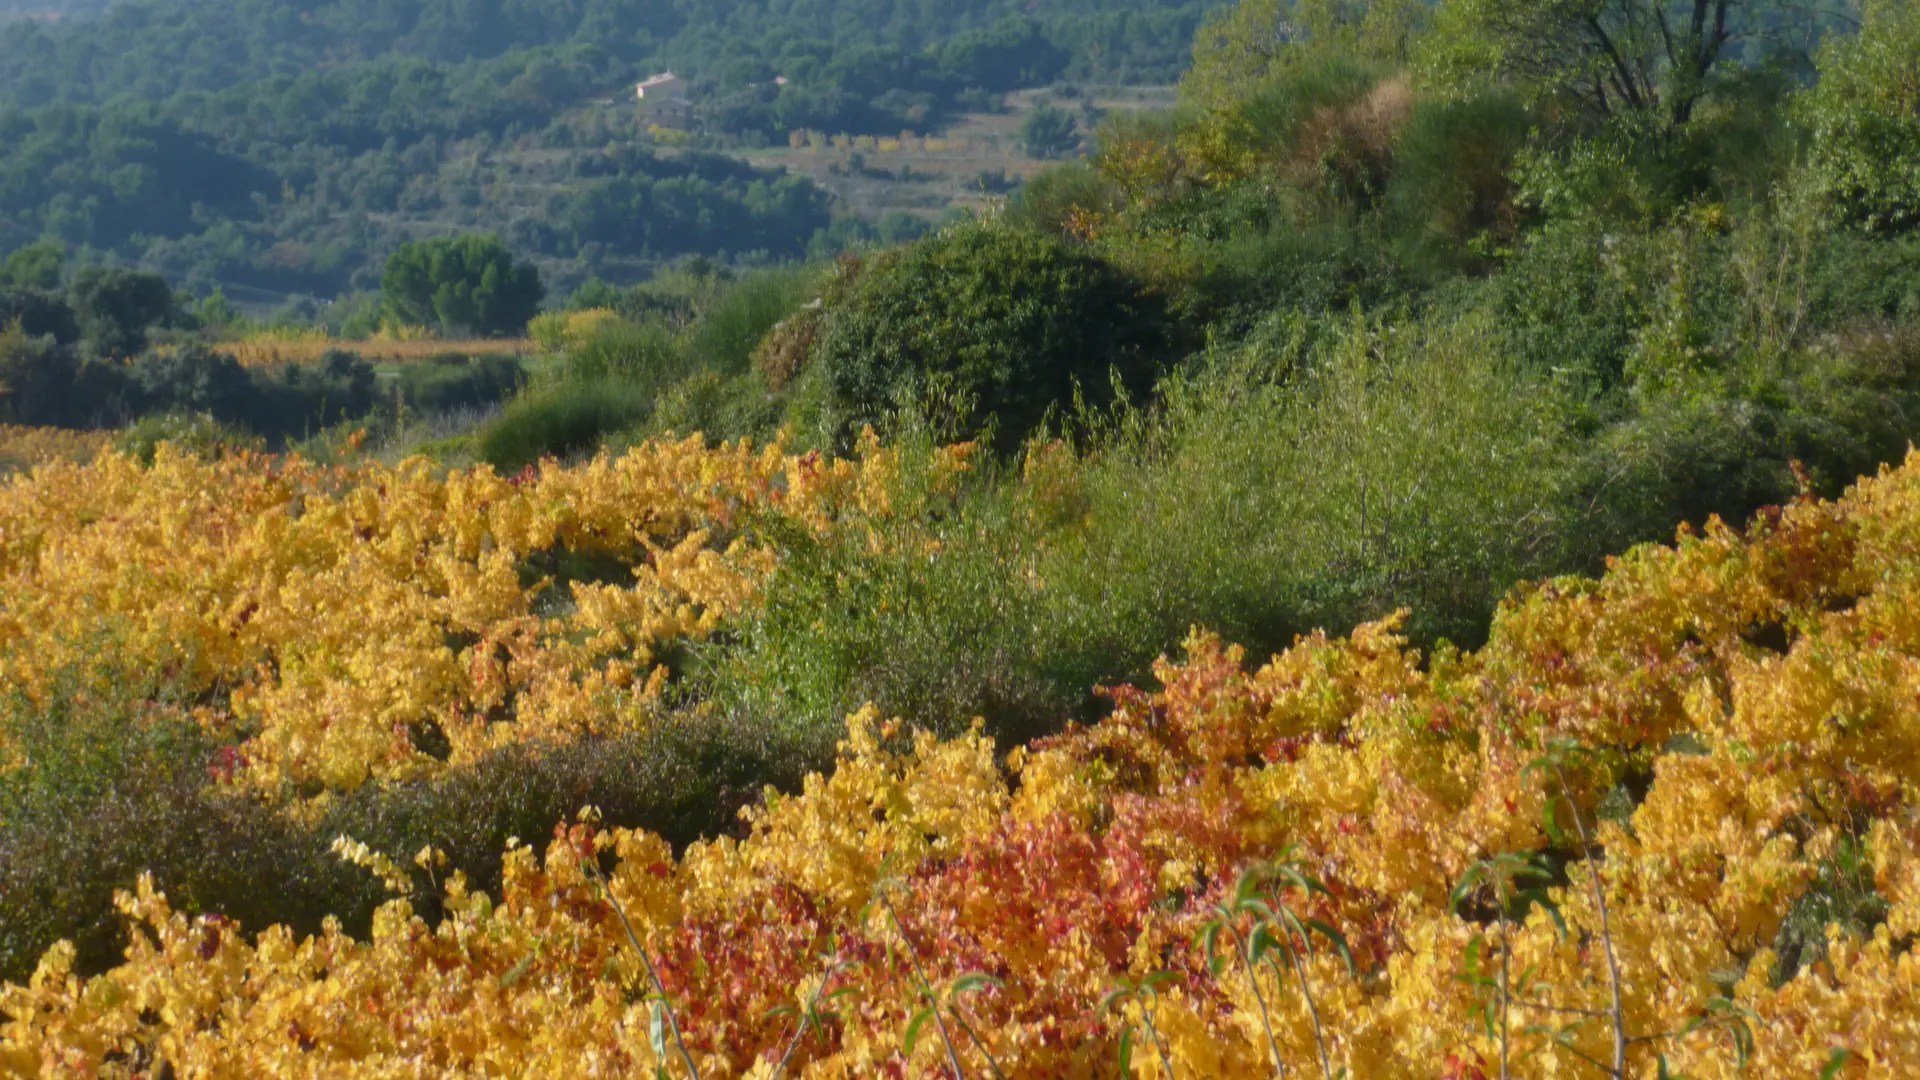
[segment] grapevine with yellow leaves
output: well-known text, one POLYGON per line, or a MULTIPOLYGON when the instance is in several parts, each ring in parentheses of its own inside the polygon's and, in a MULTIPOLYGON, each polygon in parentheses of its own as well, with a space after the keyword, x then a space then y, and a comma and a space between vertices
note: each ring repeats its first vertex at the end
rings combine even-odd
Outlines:
POLYGON ((339 845, 399 890, 360 941, 333 925, 310 939, 273 927, 252 938, 219 916, 188 917, 144 882, 122 902, 137 928, 124 965, 92 979, 74 976, 64 946, 0 998, 0 1066, 18 1075, 681 1077, 1178 1077, 1906 1077, 1920 1074, 1920 570, 1920 456, 1829 503, 1807 501, 1759 517, 1744 535, 1720 525, 1618 558, 1601 580, 1552 580, 1514 594, 1480 652, 1416 655, 1386 619, 1340 639, 1316 634, 1251 671, 1240 651, 1196 633, 1182 662, 1159 665, 1160 690, 1115 689, 1109 718, 1005 755, 980 733, 944 742, 866 711, 852 718, 836 770, 745 812, 750 832, 673 852, 653 834, 563 823, 544 847, 512 845, 499 897, 452 878, 438 926, 414 915, 406 859, 339 845), (1841 848, 1864 850, 1885 918, 1828 928, 1824 954, 1786 966, 1772 944, 1841 848))
MULTIPOLYGON (((54 461, 0 485, 0 689, 44 697, 54 674, 87 668, 104 678, 155 673, 192 703, 202 723, 240 739, 230 765, 238 779, 306 791, 351 790, 372 779, 402 780, 502 745, 624 730, 647 723, 668 674, 659 649, 703 637, 751 603, 774 558, 744 530, 755 514, 785 514, 822 529, 847 516, 882 512, 899 453, 868 435, 858 459, 829 460, 746 443, 710 449, 700 437, 654 443, 571 467, 550 462, 508 478, 485 467, 444 473, 425 460, 328 468, 296 459, 235 452, 211 461, 163 446, 151 467, 110 452, 87 464, 54 461), (559 581, 570 562, 595 571, 559 581)), ((964 470, 968 447, 937 451, 939 469, 964 470)))

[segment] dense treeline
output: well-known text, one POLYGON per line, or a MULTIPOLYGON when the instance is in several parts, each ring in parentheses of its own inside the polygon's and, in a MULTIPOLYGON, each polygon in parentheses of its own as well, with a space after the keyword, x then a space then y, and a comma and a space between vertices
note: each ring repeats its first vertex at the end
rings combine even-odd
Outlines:
POLYGON ((803 82, 811 66, 841 72, 907 67, 966 86, 994 87, 1024 75, 1169 80, 1185 67, 1187 42, 1207 4, 1064 2, 1029 15, 1031 5, 1005 0, 775 4, 757 0, 639 4, 591 0, 458 3, 447 0, 311 0, 294 7, 268 2, 217 3, 212 0, 138 0, 116 5, 101 18, 82 22, 21 22, 0 31, 0 81, 15 104, 35 105, 58 101, 103 101, 123 95, 152 101, 392 58, 455 65, 523 54, 485 80, 504 85, 500 72, 518 70, 522 92, 564 80, 564 51, 570 47, 635 67, 675 67, 730 89, 754 78, 751 64, 786 70, 803 82), (1046 53, 1049 71, 1002 64, 1006 52, 1046 53))
POLYGON ((962 109, 989 107, 1000 92, 1063 78, 1167 80, 1176 74, 1205 3, 1070 4, 1031 17, 1004 0, 952 5, 849 4, 786 10, 759 3, 650 5, 623 3, 312 3, 300 6, 137 0, 87 20, 22 20, 0 26, 0 250, 46 236, 143 264, 204 293, 221 281, 275 292, 325 295, 372 287, 386 251, 414 236, 485 224, 576 272, 636 277, 667 255, 792 257, 861 230, 832 224, 826 198, 798 179, 763 175, 706 155, 655 152, 633 107, 633 81, 669 67, 693 79, 695 128, 717 139, 773 140, 798 127, 887 134, 938 127, 962 109))

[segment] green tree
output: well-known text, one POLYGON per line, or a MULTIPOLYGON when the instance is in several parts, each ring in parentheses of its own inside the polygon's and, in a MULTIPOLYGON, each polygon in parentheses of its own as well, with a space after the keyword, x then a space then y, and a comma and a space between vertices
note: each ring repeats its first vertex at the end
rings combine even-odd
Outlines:
POLYGON ((1806 169, 1813 186, 1830 201, 1839 220, 1870 231, 1892 231, 1920 226, 1920 6, 1908 0, 1868 0, 1858 37, 1831 39, 1819 55, 1820 82, 1802 98, 1798 111, 1813 135, 1806 169))
POLYGON ((1163 303, 1114 266, 1055 238, 991 223, 957 227, 875 260, 852 286, 848 296, 831 306, 814 353, 812 378, 826 399, 820 423, 824 435, 843 442, 864 423, 881 424, 895 408, 925 409, 966 435, 994 423, 1001 448, 1015 447, 1054 405, 1069 405, 1077 387, 1096 406, 1111 395, 1113 371, 1134 390, 1145 390, 1168 345, 1168 322, 1163 303))
POLYGON ((196 316, 203 326, 214 329, 227 329, 238 325, 245 319, 241 312, 225 294, 222 288, 216 287, 212 294, 203 299, 197 306, 196 316))
POLYGON ((173 319, 177 313, 176 296, 166 279, 156 273, 95 266, 76 273, 69 287, 69 301, 78 320, 83 345, 94 356, 120 358, 135 356, 146 348, 148 329, 173 319))
POLYGON ((1031 112, 1022 123, 1019 132, 1024 152, 1030 157, 1038 159, 1050 159, 1064 156, 1079 145, 1078 124, 1073 115, 1044 102, 1031 112))
POLYGON ((0 422, 33 426, 58 424, 69 403, 76 365, 71 350, 59 347, 46 337, 31 337, 16 323, 0 325, 0 422))
POLYGON ((66 257, 64 247, 56 241, 43 241, 16 250, 8 255, 4 262, 0 264, 0 287, 29 288, 47 290, 54 290, 60 287, 66 257))
POLYGON ((1515 81, 1542 96, 1562 99, 1603 120, 1634 116, 1669 128, 1687 124, 1701 102, 1717 89, 1731 65, 1752 52, 1799 49, 1824 23, 1824 17, 1782 0, 1464 0, 1444 0, 1437 9, 1435 31, 1419 50, 1422 72, 1435 84, 1461 89, 1493 79, 1515 81))
POLYGON ((1426 0, 1242 0, 1235 6, 1221 10, 1195 34, 1192 66, 1180 82, 1182 98, 1210 109, 1227 108, 1252 96, 1279 75, 1310 59, 1332 56, 1396 66, 1406 63, 1416 37, 1429 20, 1426 0))
POLYGON ((496 235, 469 235, 407 243, 394 252, 386 266, 381 285, 383 307, 389 317, 403 324, 433 326, 491 336, 520 333, 538 309, 545 291, 536 267, 518 262, 496 235))

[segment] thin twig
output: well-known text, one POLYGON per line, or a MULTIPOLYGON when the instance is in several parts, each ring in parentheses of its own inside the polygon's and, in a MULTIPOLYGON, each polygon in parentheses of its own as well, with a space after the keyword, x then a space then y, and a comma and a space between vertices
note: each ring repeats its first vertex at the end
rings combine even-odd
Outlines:
POLYGON ((1500 981, 1499 991, 1501 1000, 1500 1017, 1500 1080, 1510 1080, 1510 1017, 1512 998, 1510 982, 1510 969, 1511 931, 1506 909, 1502 907, 1500 920, 1502 929, 1500 981))
POLYGON ((616 914, 630 942, 641 959, 649 979, 658 998, 676 1047, 693 1080, 699 1080, 700 1074, 686 1046, 664 985, 649 954, 640 942, 623 908, 612 893, 608 883, 593 860, 583 855, 580 861, 595 880, 603 895, 616 914))
POLYGON ((1260 1009, 1263 1027, 1278 1075, 1284 1078, 1287 1071, 1270 1024, 1269 1010, 1262 991, 1258 984, 1257 967, 1253 959, 1250 939, 1240 933, 1230 922, 1225 929, 1243 944, 1242 953, 1250 983, 1260 1009))
POLYGON ((881 901, 902 941, 924 993, 931 1001, 930 1009, 938 1031, 940 1035, 956 1080, 966 1080, 957 1055, 957 1051, 940 1010, 938 998, 934 994, 917 954, 889 897, 882 893, 881 901))
MULTIPOLYGON (((1333 1080, 1328 1053, 1316 1004, 1309 985, 1303 963, 1298 952, 1293 950, 1289 941, 1288 947, 1284 950, 1293 966, 1308 1009, 1322 1066, 1325 1080, 1333 1080)), ((1304 947, 1306 937, 1302 934, 1302 942, 1304 947)))
POLYGON ((772 1080, 779 1080, 804 1037, 810 1024, 820 997, 838 969, 831 969, 809 996, 798 1019, 796 1031, 775 1067, 772 1080))
POLYGON ((956 1002, 955 1002, 950 1004, 955 1020, 968 1035, 987 1062, 991 1071, 998 1080, 1006 1080, 1005 1076, 984 1041, 967 1019, 956 1002))
POLYGON ((1611 1074, 1619 1080, 1625 1080, 1628 1037, 1626 1032, 1619 966, 1610 932, 1609 915, 1599 869, 1593 855, 1593 847, 1578 805, 1573 798, 1562 768, 1555 764, 1555 772, 1567 797, 1575 826, 1580 838, 1600 925, 1601 939, 1608 966, 1610 998, 1610 1018, 1613 1030, 1613 1065, 1611 1074))
POLYGON ((1173 1080, 1175 1075, 1172 1063, 1166 1049, 1161 1041, 1152 1019, 1151 1011, 1143 1007, 1142 1013, 1144 1024, 1150 1040, 1153 1044, 1161 1060, 1164 1072, 1169 1080, 1173 1080))
POLYGON ((1606 1019, 1610 1015, 1608 1011, 1571 1007, 1559 1006, 1522 999, 1517 999, 1514 1003, 1523 1008, 1529 1008, 1554 1013, 1578 1016, 1595 1019, 1606 1019))

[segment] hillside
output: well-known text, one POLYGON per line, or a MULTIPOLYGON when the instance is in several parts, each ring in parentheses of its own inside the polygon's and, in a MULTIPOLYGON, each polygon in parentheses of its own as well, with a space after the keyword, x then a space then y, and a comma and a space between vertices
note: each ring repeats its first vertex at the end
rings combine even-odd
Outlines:
POLYGON ((671 68, 693 79, 695 149, 786 143, 790 131, 807 127, 860 134, 937 133, 1006 92, 1063 78, 1166 82, 1178 72, 1204 4, 1148 0, 1120 5, 1054 5, 1029 13, 1001 1, 951 5, 833 5, 829 14, 757 4, 619 5, 310 4, 297 10, 270 4, 135 0, 94 18, 14 21, 0 32, 0 251, 44 236, 158 269, 204 294, 220 284, 245 299, 305 292, 322 298, 369 287, 384 253, 403 240, 487 224, 543 258, 563 281, 595 274, 630 281, 685 254, 783 260, 861 232, 855 220, 829 235, 830 201, 803 185, 657 152, 632 95, 634 83, 671 68), (699 228, 664 223, 662 235, 612 235, 581 257, 579 239, 535 227, 599 197, 624 199, 666 181, 673 210, 717 219, 699 228))

